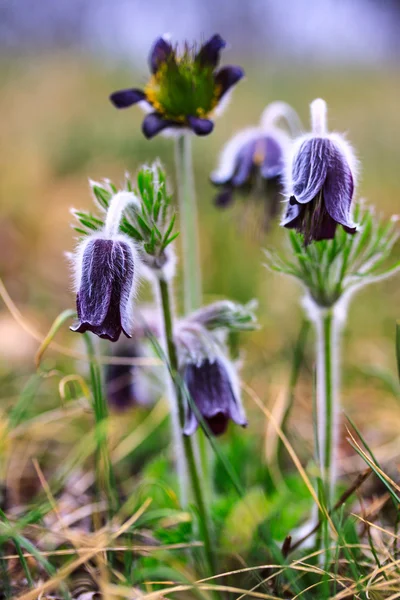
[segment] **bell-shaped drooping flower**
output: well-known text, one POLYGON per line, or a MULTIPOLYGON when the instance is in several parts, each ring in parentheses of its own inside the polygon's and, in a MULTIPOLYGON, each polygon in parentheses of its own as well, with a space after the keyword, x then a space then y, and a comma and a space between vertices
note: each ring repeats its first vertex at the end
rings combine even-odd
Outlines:
POLYGON ((280 204, 282 199, 285 158, 290 144, 290 137, 286 131, 277 126, 279 120, 285 120, 293 134, 298 134, 300 122, 294 110, 284 102, 275 102, 267 106, 263 113, 259 126, 247 128, 235 134, 222 150, 218 167, 211 175, 211 181, 220 189, 214 200, 217 207, 225 208, 232 203, 236 192, 246 196, 250 195, 262 199, 264 206, 264 227, 267 227, 271 219, 279 214, 280 204))
POLYGON ((186 414, 184 430, 185 435, 192 435, 196 430, 202 418, 209 429, 214 435, 219 435, 225 432, 230 420, 244 427, 248 424, 241 401, 238 377, 234 366, 227 358, 223 348, 215 336, 201 325, 189 320, 180 324, 175 335, 178 351, 181 376, 189 397, 186 407, 186 414))
POLYGON ((134 202, 134 195, 123 191, 112 198, 108 210, 104 228, 98 232, 86 237, 78 247, 73 262, 77 295, 76 301, 78 321, 71 329, 80 333, 91 331, 100 337, 116 342, 122 331, 127 337, 131 337, 132 325, 133 300, 136 289, 137 274, 139 266, 138 256, 134 245, 128 236, 118 233, 123 211, 127 205, 134 202))
MULTIPOLYGON (((230 420, 244 427, 247 422, 239 397, 234 374, 231 370, 231 366, 223 357, 214 357, 213 359, 205 358, 198 364, 194 363, 187 364, 183 371, 183 379, 190 395, 198 411, 210 430, 215 435, 219 435, 225 432, 230 420)), ((185 435, 192 435, 198 427, 198 418, 193 407, 188 407, 184 431, 185 435)))
POLYGON ((218 69, 220 53, 227 43, 218 35, 214 35, 197 50, 186 43, 181 53, 168 41, 162 37, 155 42, 149 57, 149 64, 152 75, 144 90, 133 88, 117 91, 109 97, 115 108, 125 108, 138 103, 148 112, 143 122, 142 129, 146 138, 151 138, 164 130, 187 128, 198 135, 208 135, 213 129, 213 118, 230 90, 244 75, 243 70, 236 66, 226 66, 218 69))
POLYGON ((351 205, 354 192, 357 164, 351 147, 341 135, 327 132, 326 121, 326 103, 318 98, 311 105, 312 132, 296 140, 287 166, 286 189, 288 203, 285 215, 281 224, 288 228, 293 228, 304 235, 304 244, 307 245, 313 241, 333 239, 338 225, 342 225, 346 232, 353 234, 358 230, 351 216, 351 205))

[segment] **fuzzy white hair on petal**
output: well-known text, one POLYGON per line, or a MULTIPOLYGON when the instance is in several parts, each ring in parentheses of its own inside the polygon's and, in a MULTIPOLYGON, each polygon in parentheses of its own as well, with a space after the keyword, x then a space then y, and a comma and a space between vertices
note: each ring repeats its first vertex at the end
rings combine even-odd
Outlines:
POLYGON ((336 146, 340 150, 349 166, 352 173, 354 184, 355 188, 359 179, 360 167, 360 163, 356 156, 356 155, 352 146, 346 139, 344 135, 339 133, 333 132, 328 135, 328 137, 336 146))
MULTIPOLYGON (((78 292, 80 288, 82 276, 83 258, 88 246, 94 243, 98 240, 106 240, 111 239, 103 232, 98 232, 85 238, 78 244, 74 253, 68 253, 67 258, 71 265, 74 292, 78 292)), ((128 246, 132 256, 133 266, 133 275, 132 284, 129 296, 129 302, 131 302, 136 298, 138 289, 143 275, 143 269, 139 251, 132 239, 122 234, 118 234, 110 240, 116 243, 122 243, 128 246)))
POLYGON ((283 183, 285 192, 284 192, 288 199, 292 195, 293 191, 293 186, 292 173, 293 165, 294 161, 298 154, 304 142, 309 141, 315 137, 312 133, 308 133, 302 136, 301 136, 296 139, 284 149, 284 162, 283 183))
POLYGON ((244 145, 256 139, 260 136, 260 129, 257 127, 249 127, 238 132, 229 140, 223 148, 220 154, 218 168, 212 172, 211 177, 212 182, 216 184, 225 182, 231 178, 234 172, 236 160, 238 154, 244 145))
POLYGON ((327 104, 323 99, 319 98, 313 101, 310 106, 311 120, 311 128, 314 135, 319 137, 321 136, 325 136, 327 132, 327 104))

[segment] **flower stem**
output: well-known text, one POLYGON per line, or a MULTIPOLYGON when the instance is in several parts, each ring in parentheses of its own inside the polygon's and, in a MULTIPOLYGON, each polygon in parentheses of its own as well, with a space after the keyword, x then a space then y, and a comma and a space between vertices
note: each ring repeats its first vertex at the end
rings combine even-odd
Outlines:
POLYGON ((173 386, 173 401, 176 405, 176 410, 179 420, 179 431, 181 438, 178 450, 183 446, 189 476, 194 500, 198 511, 200 532, 204 543, 204 547, 207 563, 211 574, 215 574, 215 560, 210 531, 209 519, 203 494, 202 486, 198 472, 191 438, 183 434, 185 415, 184 399, 181 386, 178 380, 178 362, 175 344, 173 337, 173 326, 170 293, 168 282, 165 279, 159 278, 159 285, 164 325, 164 332, 169 364, 173 386))
POLYGON ((201 303, 201 273, 199 257, 199 248, 197 226, 197 211, 194 187, 194 182, 192 162, 191 141, 190 135, 184 133, 177 138, 176 143, 176 166, 178 193, 180 216, 180 230, 182 238, 182 251, 184 286, 184 312, 187 314, 198 308, 201 303))
MULTIPOLYGON (((199 251, 199 245, 197 225, 197 210, 194 186, 191 140, 190 134, 184 133, 177 138, 175 151, 176 169, 180 218, 180 231, 182 239, 183 282, 184 294, 184 314, 186 315, 200 307, 202 296, 201 271, 199 251)), ((210 486, 209 460, 206 436, 199 430, 197 437, 200 460, 205 488, 208 494, 210 486)))
POLYGON ((329 512, 332 508, 336 481, 336 467, 338 416, 339 409, 338 386, 339 365, 338 358, 338 323, 334 306, 328 309, 318 307, 316 315, 317 351, 317 394, 316 411, 318 455, 321 473, 322 487, 326 508, 329 512))

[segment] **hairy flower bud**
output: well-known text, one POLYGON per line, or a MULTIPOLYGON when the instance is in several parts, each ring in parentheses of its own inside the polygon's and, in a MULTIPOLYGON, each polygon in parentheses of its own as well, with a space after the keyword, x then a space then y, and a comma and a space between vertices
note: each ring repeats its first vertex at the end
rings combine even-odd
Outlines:
POLYGON ((198 135, 208 135, 213 129, 214 125, 211 119, 227 92, 245 75, 240 67, 232 66, 224 67, 216 71, 219 62, 220 52, 226 45, 224 40, 218 35, 214 35, 197 51, 186 44, 182 53, 178 55, 177 48, 172 46, 166 39, 160 38, 155 42, 149 58, 149 64, 152 75, 144 90, 134 88, 117 91, 109 97, 115 108, 126 108, 139 102, 148 113, 143 122, 142 129, 146 138, 151 138, 166 129, 179 129, 186 128, 198 135))
POLYGON ((326 104, 321 100, 315 100, 310 107, 313 127, 312 133, 300 138, 296 141, 288 167, 286 190, 288 201, 286 213, 281 224, 288 228, 293 228, 304 235, 305 246, 313 241, 334 238, 337 226, 342 225, 346 232, 354 234, 357 228, 351 217, 351 205, 353 197, 356 171, 356 163, 351 146, 339 135, 326 132, 326 104))
POLYGON ((119 235, 109 239, 96 235, 85 240, 79 247, 74 260, 78 321, 71 329, 80 333, 91 331, 100 337, 116 342, 122 331, 127 337, 131 337, 132 323, 133 298, 136 285, 136 251, 129 238, 119 235))

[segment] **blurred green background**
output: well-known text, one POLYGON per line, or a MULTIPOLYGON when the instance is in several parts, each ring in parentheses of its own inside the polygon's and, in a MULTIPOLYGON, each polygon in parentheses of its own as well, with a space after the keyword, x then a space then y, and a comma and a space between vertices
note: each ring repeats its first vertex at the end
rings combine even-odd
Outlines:
MULTIPOLYGON (((75 305, 66 253, 75 247, 69 208, 93 208, 87 180, 107 177, 122 183, 125 171, 135 172, 139 165, 160 156, 169 174, 171 189, 175 189, 172 139, 159 137, 147 142, 139 131, 143 115, 138 107, 118 112, 107 99, 112 91, 146 82, 146 58, 137 59, 134 67, 128 59, 84 50, 73 42, 66 45, 25 46, 4 50, 0 63, 0 273, 6 287, 26 322, 44 335, 59 312, 75 305)), ((223 144, 240 128, 256 123, 265 105, 276 100, 286 101, 296 109, 307 129, 309 104, 317 96, 328 102, 330 128, 345 132, 361 162, 361 175, 356 197, 364 197, 387 217, 400 211, 400 110, 400 70, 396 60, 381 58, 379 62, 310 61, 306 56, 281 58, 276 52, 247 52, 244 42, 223 54, 223 65, 233 61, 244 66, 247 78, 236 87, 231 103, 210 137, 193 139, 205 302, 225 297, 243 302, 257 297, 260 330, 242 337, 243 378, 270 407, 287 387, 293 347, 303 315, 299 303, 301 291, 296 283, 264 269, 262 247, 285 248, 285 233, 277 224, 265 235, 254 228, 254 218, 243 221, 244 202, 238 199, 232 210, 218 211, 212 204, 214 192, 208 178, 223 144)), ((354 298, 344 333, 342 399, 344 408, 360 426, 373 447, 379 447, 386 458, 397 457, 400 416, 395 354, 395 322, 399 316, 400 284, 398 276, 362 291, 354 298)), ((3 410, 11 406, 35 368, 33 357, 38 345, 0 303, 0 368, 3 410)), ((292 436, 306 456, 311 453, 311 402, 313 355, 311 338, 291 421, 292 436)), ((32 401, 31 412, 60 406, 57 383, 50 378, 32 401)), ((86 372, 86 366, 49 350, 44 366, 67 372, 86 372)), ((262 450, 266 424, 246 398, 251 423, 244 435, 254 437, 262 450)), ((81 349, 81 339, 66 328, 56 338, 63 344, 81 349)), ((342 468, 351 470, 354 463, 343 432, 342 468)), ((78 426, 57 441, 69 448, 82 433, 78 426)), ((148 301, 151 293, 144 285, 139 298, 148 301)), ((125 432, 134 426, 135 416, 124 421, 125 432)), ((176 285, 178 307, 181 288, 179 276, 176 285)), ((48 451, 54 442, 44 439, 44 447, 48 451)), ((137 30, 132 22, 132 37, 137 30)))

